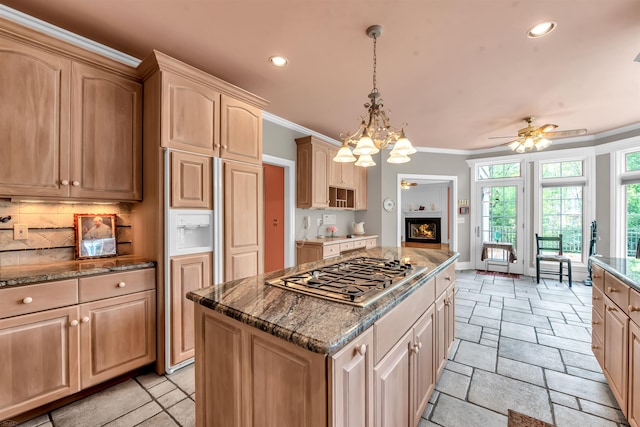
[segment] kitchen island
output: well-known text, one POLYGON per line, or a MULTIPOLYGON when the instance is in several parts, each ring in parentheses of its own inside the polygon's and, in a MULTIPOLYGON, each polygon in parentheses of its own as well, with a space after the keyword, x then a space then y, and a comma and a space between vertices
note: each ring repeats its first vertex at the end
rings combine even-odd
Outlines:
POLYGON ((196 421, 199 426, 246 426, 250 425, 317 426, 390 425, 417 425, 454 339, 454 312, 455 252, 409 248, 379 247, 209 287, 187 294, 196 304, 196 421), (415 266, 407 278, 364 307, 326 300, 265 283, 279 278, 350 260, 359 256, 398 260, 415 266))
POLYGON ((633 427, 640 427, 640 259, 630 258, 610 258, 597 256, 589 258, 592 263, 593 290, 592 331, 592 350, 601 367, 613 393, 629 423, 633 427))

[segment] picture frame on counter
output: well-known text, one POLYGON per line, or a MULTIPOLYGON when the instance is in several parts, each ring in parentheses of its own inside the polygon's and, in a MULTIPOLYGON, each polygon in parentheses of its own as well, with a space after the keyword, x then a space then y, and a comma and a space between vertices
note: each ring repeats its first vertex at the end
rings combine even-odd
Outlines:
POLYGON ((76 259, 100 258, 117 256, 116 221, 116 214, 74 214, 74 223, 76 243, 75 250, 76 259))

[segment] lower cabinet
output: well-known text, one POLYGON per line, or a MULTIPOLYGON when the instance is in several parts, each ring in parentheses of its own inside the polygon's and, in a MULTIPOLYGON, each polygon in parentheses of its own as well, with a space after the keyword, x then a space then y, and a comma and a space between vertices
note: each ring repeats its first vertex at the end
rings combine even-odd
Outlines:
POLYGON ((640 328, 635 322, 630 322, 629 333, 629 370, 628 374, 629 382, 628 407, 627 417, 629 424, 633 427, 640 427, 640 328))
POLYGON ((628 349, 629 317, 616 305, 606 296, 604 299, 605 310, 604 323, 605 327, 604 340, 604 364, 603 371, 612 391, 625 415, 627 414, 628 370, 628 349))
POLYGON ((415 382, 413 387, 412 400, 413 425, 418 425, 436 384, 435 358, 433 349, 432 349, 436 331, 435 326, 435 307, 432 305, 427 311, 416 323, 413 329, 415 346, 414 351, 414 375, 411 376, 415 382))
POLYGON ((447 360, 448 355, 455 338, 455 289, 453 283, 436 299, 435 306, 435 314, 437 327, 436 331, 435 346, 435 353, 436 375, 439 377, 447 360))
POLYGON ((409 421, 412 417, 411 404, 411 364, 414 363, 413 358, 414 349, 413 330, 409 330, 374 368, 375 395, 374 399, 375 415, 374 426, 385 427, 391 427, 410 426, 409 421))

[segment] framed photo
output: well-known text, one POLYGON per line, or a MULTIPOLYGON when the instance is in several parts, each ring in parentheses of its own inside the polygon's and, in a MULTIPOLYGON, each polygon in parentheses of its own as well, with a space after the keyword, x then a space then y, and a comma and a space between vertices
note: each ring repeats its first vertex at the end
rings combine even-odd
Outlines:
POLYGON ((467 207, 464 206, 459 208, 459 212, 461 215, 465 215, 469 214, 470 209, 467 207))
POLYGON ((74 220, 76 243, 76 258, 80 259, 117 256, 116 227, 116 214, 74 214, 74 220))

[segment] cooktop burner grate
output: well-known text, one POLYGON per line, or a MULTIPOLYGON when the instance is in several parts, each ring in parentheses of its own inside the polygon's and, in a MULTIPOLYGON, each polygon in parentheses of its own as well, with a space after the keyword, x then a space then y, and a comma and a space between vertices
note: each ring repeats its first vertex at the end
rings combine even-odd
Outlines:
POLYGON ((415 274, 424 271, 426 267, 419 267, 397 260, 363 257, 358 257, 334 264, 284 277, 267 282, 268 284, 323 298, 359 306, 365 306, 380 297, 393 288, 404 282, 415 274))

